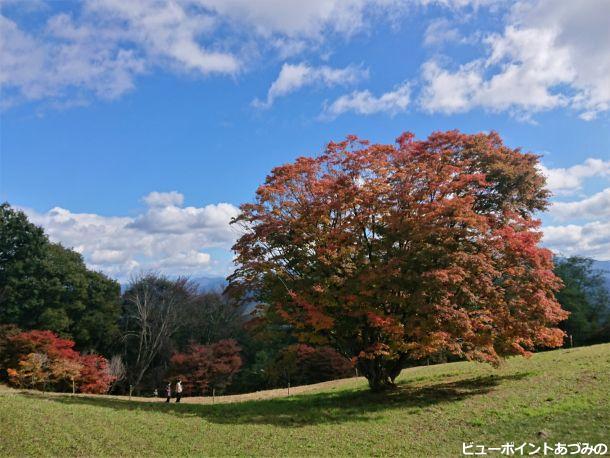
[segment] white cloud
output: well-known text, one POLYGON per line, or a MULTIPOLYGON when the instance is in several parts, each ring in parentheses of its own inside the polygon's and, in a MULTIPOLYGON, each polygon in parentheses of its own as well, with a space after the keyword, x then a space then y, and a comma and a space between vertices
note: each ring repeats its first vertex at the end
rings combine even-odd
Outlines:
MULTIPOLYGON (((565 202, 552 202, 549 211, 549 216, 555 223, 562 222, 569 222, 567 224, 544 225, 543 230, 543 244, 558 254, 564 256, 578 255, 591 257, 600 260, 610 260, 610 187, 577 201, 565 202), (579 224, 569 223, 573 221, 589 221, 579 224)), ((588 158, 582 163, 566 168, 548 168, 541 166, 541 171, 547 178, 547 185, 555 194, 568 194, 580 190, 585 179, 593 177, 610 177, 610 162, 599 159, 588 158)))
POLYGON ((581 225, 572 224, 560 226, 545 226, 543 229, 543 244, 556 253, 563 256, 577 255, 590 257, 599 260, 610 260, 610 222, 606 221, 597 221, 581 225))
POLYGON ((528 29, 524 30, 508 27, 502 35, 494 35, 486 39, 491 48, 489 57, 464 64, 454 71, 447 70, 434 60, 426 62, 422 67, 422 75, 424 86, 420 100, 422 107, 429 112, 440 112, 449 113, 462 112, 478 107, 496 111, 514 110, 518 112, 531 113, 565 105, 567 101, 565 96, 551 90, 557 85, 570 82, 574 76, 567 53, 552 46, 555 36, 553 31, 528 29), (486 79, 486 72, 497 67, 501 69, 486 79))
MULTIPOLYGON (((0 16, 0 84, 4 90, 3 101, 4 106, 24 100, 55 100, 57 106, 83 105, 91 97, 110 99, 119 97, 134 88, 137 76, 159 68, 205 76, 210 74, 233 75, 243 70, 247 62, 262 51, 271 49, 285 57, 305 51, 312 42, 320 43, 333 33, 348 37, 361 30, 375 18, 383 18, 385 12, 402 10, 401 2, 393 0, 313 0, 309 2, 277 0, 249 1, 241 0, 141 0, 132 3, 121 0, 93 0, 78 5, 71 13, 52 14, 48 8, 39 10, 40 17, 25 30, 9 17, 0 16)), ((320 81, 333 81, 337 70, 328 68, 313 74, 320 81)), ((353 77, 357 69, 344 69, 343 78, 353 77)))
POLYGON ((201 207, 182 207, 183 196, 175 191, 170 193, 151 193, 143 199, 149 206, 144 212, 133 217, 111 216, 83 213, 76 213, 57 207, 43 213, 25 209, 32 222, 43 227, 51 240, 59 242, 80 252, 89 266, 123 280, 139 270, 159 269, 168 274, 199 275, 204 273, 225 274, 226 260, 214 259, 208 251, 216 248, 228 250, 238 236, 237 229, 230 227, 229 222, 240 211, 231 204, 223 203, 201 207))
POLYGON ((610 42, 610 3, 606 0, 581 0, 577 2, 556 2, 552 0, 540 0, 536 2, 519 2, 515 8, 514 21, 522 24, 525 28, 557 30, 555 47, 565 49, 575 70, 571 85, 576 92, 570 101, 576 109, 581 110, 581 117, 591 119, 598 113, 610 109, 610 54, 607 47, 610 42))
POLYGON ((200 9, 192 7, 194 2, 186 1, 182 2, 145 0, 134 2, 127 2, 120 0, 97 0, 86 4, 86 10, 97 17, 122 21, 128 26, 123 30, 125 37, 140 45, 152 57, 165 58, 187 70, 194 70, 202 74, 217 73, 234 74, 240 67, 238 59, 230 53, 214 49, 201 43, 206 34, 213 32, 216 25, 215 18, 200 9))
POLYGON ((162 268, 166 269, 171 268, 177 268, 183 271, 187 268, 192 268, 199 269, 203 266, 209 265, 211 258, 209 254, 200 252, 193 250, 188 250, 190 251, 176 253, 168 257, 162 259, 156 263, 152 264, 157 268, 162 268))
POLYGON ((303 53, 332 54, 334 42, 347 39, 358 33, 365 33, 381 23, 396 24, 407 12, 433 4, 444 8, 457 9, 494 2, 487 0, 266 0, 145 0, 132 1, 116 0, 94 0, 77 3, 61 12, 44 4, 41 8, 23 8, 23 2, 4 1, 3 15, 0 21, 0 84, 3 90, 3 105, 32 100, 53 100, 52 105, 61 107, 85 105, 93 98, 115 99, 133 89, 139 76, 159 69, 198 76, 221 75, 232 77, 251 68, 255 60, 285 59, 303 53), (23 20, 28 9, 28 20, 23 20))
POLYGON ((568 168, 548 168, 543 165, 539 167, 541 171, 547 180, 547 187, 553 192, 559 194, 564 194, 576 191, 581 188, 584 179, 594 177, 610 177, 610 161, 605 161, 601 159, 589 158, 582 163, 568 168))
POLYGON ((327 66, 314 67, 305 63, 293 64, 284 63, 277 78, 270 87, 265 101, 261 101, 257 99, 253 102, 255 106, 263 108, 270 107, 277 98, 285 96, 306 86, 315 85, 322 85, 327 87, 352 84, 368 76, 368 71, 353 66, 349 66, 344 68, 334 68, 327 66))
POLYGON ((465 41, 465 38, 461 35, 459 31, 452 23, 452 22, 445 18, 440 18, 431 21, 426 30, 424 36, 424 45, 429 46, 437 46, 446 43, 460 43, 465 41))
POLYGON ((238 215, 238 209, 231 204, 221 203, 219 204, 211 204, 204 207, 189 207, 181 208, 174 205, 150 207, 146 213, 137 216, 127 227, 138 229, 151 234, 164 233, 185 234, 194 230, 199 231, 203 234, 209 234, 221 241, 231 242, 233 233, 224 231, 225 227, 232 218, 238 215))
POLYGON ((610 56, 604 43, 610 43, 610 3, 605 0, 584 0, 580 2, 555 2, 551 0, 539 0, 532 2, 517 2, 513 8, 504 32, 487 36, 483 43, 487 48, 487 56, 460 65, 455 69, 448 69, 433 58, 422 66, 423 89, 420 99, 421 107, 430 112, 456 113, 479 107, 493 111, 508 111, 526 118, 534 113, 567 105, 579 111, 582 119, 593 119, 597 114, 610 109, 610 56))
POLYGON ((482 82, 482 78, 477 69, 477 63, 462 66, 457 72, 450 72, 442 68, 434 61, 428 61, 422 67, 422 76, 425 83, 425 86, 420 97, 420 103, 424 109, 430 112, 443 112, 449 114, 469 110, 476 93, 482 82))
POLYGON ((73 36, 77 38, 50 43, 23 32, 16 23, 0 15, 0 85, 12 90, 8 97, 35 100, 49 97, 61 99, 67 88, 78 88, 92 93, 101 98, 113 99, 132 89, 134 76, 145 71, 144 61, 132 50, 107 47, 100 36, 96 38, 85 29, 76 30, 67 28, 63 31, 65 36, 73 36))
POLYGON ((72 15, 61 13, 49 17, 44 26, 24 31, 11 19, 0 15, 0 84, 13 100, 37 100, 46 99, 60 100, 59 104, 72 105, 76 99, 81 105, 86 98, 115 99, 134 88, 136 77, 157 67, 169 68, 178 71, 205 75, 216 73, 233 75, 240 69, 240 60, 230 52, 215 48, 218 43, 202 44, 202 38, 214 30, 215 20, 201 10, 195 11, 182 2, 159 2, 151 1, 123 2, 112 0, 96 0, 84 3, 82 9, 72 15))
POLYGON ((148 194, 142 199, 149 207, 155 207, 181 206, 184 200, 184 196, 180 193, 176 191, 166 192, 155 192, 157 191, 148 194))
POLYGON ((558 220, 579 219, 590 219, 602 217, 610 217, 610 188, 607 188, 602 191, 579 201, 567 202, 554 202, 551 206, 549 212, 552 217, 558 220))
POLYGON ((377 97, 367 90, 361 91, 357 91, 341 96, 324 109, 323 117, 333 118, 347 112, 351 111, 359 114, 368 115, 383 112, 388 113, 392 115, 406 110, 410 101, 410 85, 407 83, 403 83, 391 91, 385 93, 377 97))
POLYGON ((250 0, 198 0, 202 5, 212 9, 220 15, 242 24, 247 24, 254 27, 256 32, 263 35, 280 34, 291 37, 298 36, 313 37, 321 35, 325 28, 329 27, 340 33, 351 34, 364 25, 364 12, 367 4, 382 3, 362 0, 310 0, 306 1, 292 0, 262 0, 254 2, 250 0))
POLYGON ((435 5, 453 9, 461 9, 469 7, 476 9, 480 8, 480 7, 493 5, 497 3, 502 3, 503 0, 418 0, 417 4, 418 3, 425 6, 435 5))

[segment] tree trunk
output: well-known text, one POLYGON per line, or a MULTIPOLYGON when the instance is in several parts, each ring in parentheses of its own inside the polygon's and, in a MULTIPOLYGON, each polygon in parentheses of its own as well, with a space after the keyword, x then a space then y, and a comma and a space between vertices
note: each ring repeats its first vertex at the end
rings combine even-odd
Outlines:
POLYGON ((360 359, 357 364, 357 368, 362 375, 367 378, 371 391, 383 391, 388 389, 392 389, 396 387, 395 380, 402 370, 404 356, 398 358, 390 360, 384 358, 364 359, 360 359))

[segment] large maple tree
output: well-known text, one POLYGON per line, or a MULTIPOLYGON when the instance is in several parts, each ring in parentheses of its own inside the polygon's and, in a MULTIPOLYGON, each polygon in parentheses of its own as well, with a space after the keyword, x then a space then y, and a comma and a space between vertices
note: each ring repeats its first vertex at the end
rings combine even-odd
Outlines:
POLYGON ((270 313, 281 316, 305 342, 330 344, 353 361, 374 390, 391 386, 404 365, 441 353, 497 364, 506 355, 526 355, 535 348, 561 346, 564 333, 554 326, 567 316, 553 295, 562 284, 553 273, 552 253, 538 246, 541 235, 535 213, 544 210, 549 196, 544 178, 537 170, 538 156, 505 146, 497 133, 470 135, 451 131, 433 133, 428 139, 419 141, 409 132, 399 137, 395 144, 371 144, 352 136, 341 142, 329 144, 323 154, 314 158, 302 157, 291 163, 275 168, 257 190, 255 202, 242 205, 240 216, 233 220, 244 232, 234 246, 239 267, 230 278, 233 291, 244 291, 247 298, 265 304, 270 313))

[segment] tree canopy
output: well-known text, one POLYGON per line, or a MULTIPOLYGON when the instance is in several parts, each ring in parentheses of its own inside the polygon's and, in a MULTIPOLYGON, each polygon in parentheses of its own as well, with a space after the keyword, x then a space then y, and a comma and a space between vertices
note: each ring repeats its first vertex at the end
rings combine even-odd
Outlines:
POLYGON ((353 359, 374 390, 389 386, 406 363, 443 352, 466 358, 496 363, 505 355, 524 354, 538 346, 553 347, 561 345, 564 333, 555 326, 568 316, 553 296, 562 284, 554 274, 551 252, 538 246, 541 236, 534 213, 546 208, 548 196, 543 176, 536 169, 539 157, 506 147, 497 133, 469 135, 454 131, 434 133, 427 140, 417 141, 408 132, 397 139, 396 145, 372 145, 353 136, 339 143, 330 143, 321 157, 305 157, 274 169, 257 191, 255 202, 241 205, 242 214, 234 220, 245 232, 234 246, 239 267, 230 278, 232 290, 253 297, 289 323, 302 341, 333 345, 341 354, 353 359))
POLYGON ((44 329, 56 332, 75 341, 77 349, 89 351, 94 350, 107 354, 115 344, 119 335, 118 320, 120 313, 120 285, 105 275, 88 269, 79 253, 49 241, 42 229, 29 222, 24 212, 13 210, 8 204, 1 204, 0 209, 0 323, 16 325, 24 329, 44 329))

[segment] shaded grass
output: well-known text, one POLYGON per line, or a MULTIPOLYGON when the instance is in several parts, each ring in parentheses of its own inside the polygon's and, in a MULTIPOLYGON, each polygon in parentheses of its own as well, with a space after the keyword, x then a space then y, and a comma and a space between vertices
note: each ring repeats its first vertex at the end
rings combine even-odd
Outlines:
POLYGON ((460 456, 462 442, 469 441, 495 447, 507 442, 610 442, 610 380, 610 344, 542 353, 529 359, 513 358, 497 370, 477 363, 456 363, 405 370, 399 380, 399 389, 386 393, 370 393, 361 380, 346 380, 325 391, 269 400, 215 405, 144 403, 111 398, 52 396, 39 393, 0 392, 0 455, 218 455, 263 456, 296 455, 349 455, 460 456))

